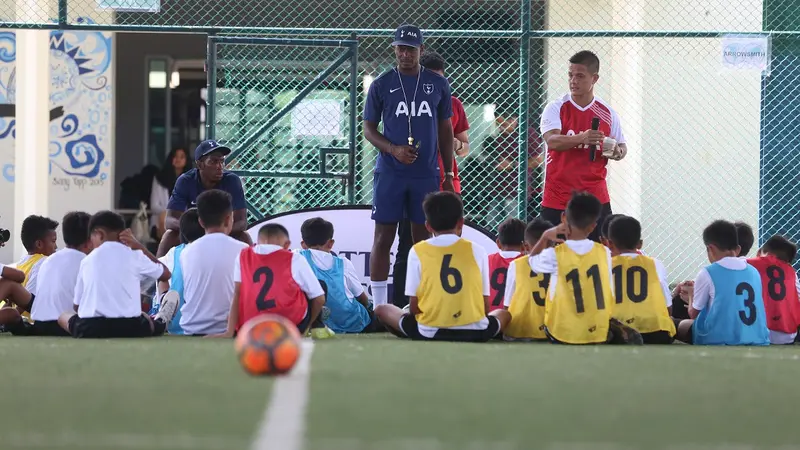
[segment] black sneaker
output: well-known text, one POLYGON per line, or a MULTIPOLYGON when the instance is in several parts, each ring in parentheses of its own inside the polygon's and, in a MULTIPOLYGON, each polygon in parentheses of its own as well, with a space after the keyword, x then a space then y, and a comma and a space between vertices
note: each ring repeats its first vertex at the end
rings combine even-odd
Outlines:
POLYGON ((610 343, 615 344, 640 345, 644 344, 641 334, 636 330, 628 326, 617 320, 612 318, 609 323, 611 335, 612 335, 610 343))

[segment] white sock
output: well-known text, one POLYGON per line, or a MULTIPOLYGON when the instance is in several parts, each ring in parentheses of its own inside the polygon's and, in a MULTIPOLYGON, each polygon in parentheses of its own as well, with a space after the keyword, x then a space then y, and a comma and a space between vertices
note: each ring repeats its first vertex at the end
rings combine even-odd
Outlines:
POLYGON ((373 301, 373 306, 384 305, 388 303, 388 285, 387 281, 371 281, 371 286, 373 301))

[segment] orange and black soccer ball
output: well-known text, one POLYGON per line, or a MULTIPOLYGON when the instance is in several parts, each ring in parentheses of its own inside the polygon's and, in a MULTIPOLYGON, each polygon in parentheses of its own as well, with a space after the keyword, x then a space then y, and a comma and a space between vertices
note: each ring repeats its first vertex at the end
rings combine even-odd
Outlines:
POLYGON ((293 368, 299 358, 301 345, 301 336, 296 326, 284 317, 270 314, 256 316, 248 321, 240 328, 235 341, 235 346, 239 360, 245 371, 252 375, 278 375, 287 373, 293 368))

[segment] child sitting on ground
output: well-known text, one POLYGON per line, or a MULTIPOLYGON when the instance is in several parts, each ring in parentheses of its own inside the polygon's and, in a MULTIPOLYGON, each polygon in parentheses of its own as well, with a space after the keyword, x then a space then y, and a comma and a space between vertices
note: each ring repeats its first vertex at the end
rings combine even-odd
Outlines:
POLYGON ((181 214, 179 229, 181 244, 170 249, 159 261, 165 265, 172 273, 169 282, 165 282, 159 283, 158 291, 153 301, 153 305, 149 313, 152 316, 156 315, 160 307, 160 299, 169 289, 177 292, 180 297, 178 310, 172 320, 168 325, 167 332, 174 335, 183 335, 184 332, 180 325, 181 314, 180 309, 185 304, 184 295, 184 284, 180 256, 187 245, 204 236, 205 232, 199 222, 199 216, 196 208, 192 208, 181 214))
MULTIPOLYGON (((26 277, 22 283, 23 287, 35 296, 38 290, 38 275, 41 265, 47 257, 56 252, 57 248, 57 235, 56 230, 59 224, 55 221, 46 217, 31 215, 24 219, 21 226, 20 236, 24 247, 27 252, 13 267, 23 272, 26 277)), ((30 319, 30 313, 22 307, 18 309, 26 319, 30 319)), ((4 307, 4 303, 0 302, 0 308, 4 307)))
POLYGON ((608 237, 612 258, 612 269, 615 297, 612 317, 637 330, 642 336, 644 344, 670 344, 674 341, 675 327, 670 315, 671 300, 666 269, 661 262, 653 258, 639 254, 637 250, 642 246, 640 222, 634 218, 627 216, 619 216, 611 222, 608 237))
POLYGON ((301 227, 302 240, 301 245, 303 249, 299 253, 305 258, 319 280, 324 281, 327 287, 325 304, 329 313, 323 320, 326 326, 336 333, 359 333, 365 331, 373 320, 373 316, 367 295, 352 263, 348 259, 332 255, 334 229, 333 224, 321 218, 317 217, 305 221, 301 227))
POLYGON ((797 245, 783 236, 775 235, 767 240, 760 250, 758 257, 746 260, 752 266, 759 272, 762 284, 762 292, 771 344, 793 344, 797 335, 798 326, 800 326, 800 304, 798 304, 798 290, 796 273, 791 265, 795 258, 797 251, 797 245))
POLYGON ((498 237, 496 241, 500 251, 489 256, 490 290, 490 311, 503 308, 503 298, 506 288, 509 266, 511 262, 530 249, 526 246, 525 239, 525 223, 518 219, 514 218, 510 218, 500 224, 498 231, 498 237))
POLYGON ((510 321, 510 314, 502 308, 489 313, 489 284, 488 257, 481 247, 460 237, 464 222, 462 201, 456 194, 447 191, 428 194, 423 203, 427 229, 433 234, 432 238, 418 243, 409 251, 406 292, 410 299, 408 314, 394 305, 377 305, 375 312, 379 319, 391 332, 399 337, 420 340, 435 340, 473 342, 487 342, 503 331, 510 321))
POLYGON ((690 319, 681 321, 678 328, 677 338, 683 342, 699 345, 769 345, 769 329, 767 328, 760 276, 757 270, 744 259, 739 257, 741 248, 738 243, 737 229, 735 225, 723 220, 716 220, 703 230, 703 240, 710 265, 700 270, 694 281, 694 288, 689 307, 690 319))
MULTIPOLYGON (((504 340, 548 340, 544 330, 545 302, 551 274, 538 274, 531 270, 528 255, 524 255, 511 262, 508 271, 508 276, 504 296, 504 306, 511 315, 511 321, 504 333, 504 340)), ((528 224, 525 230, 525 238, 526 244, 530 249, 537 243, 545 231, 553 227, 552 223, 540 218, 536 218, 528 224)))
POLYGON ((600 201, 594 196, 584 191, 573 194, 562 217, 562 223, 546 231, 531 251, 530 264, 532 270, 538 274, 552 274, 545 309, 545 331, 551 342, 573 344, 621 343, 642 344, 641 335, 635 330, 620 323, 612 318, 613 299, 610 252, 608 248, 589 239, 596 226, 602 207, 600 201), (553 248, 549 248, 551 242, 562 242, 558 235, 564 235, 567 240, 553 248))
POLYGON ((288 231, 281 225, 267 223, 259 229, 257 245, 242 250, 235 262, 233 271, 234 289, 233 299, 229 312, 226 332, 215 337, 234 337, 240 328, 249 320, 261 314, 274 314, 282 316, 295 324, 302 335, 310 334, 315 339, 323 339, 333 337, 334 333, 323 324, 320 315, 326 302, 324 290, 304 256, 288 250, 291 244, 288 231))
POLYGON ((14 308, 5 308, 3 317, 0 317, 0 323, 4 323, 8 331, 15 335, 54 336, 70 336, 59 324, 58 319, 62 313, 72 310, 76 283, 81 262, 93 248, 89 233, 90 215, 84 212, 70 212, 62 219, 62 232, 66 248, 56 252, 44 259, 39 270, 39 279, 48 281, 40 284, 36 295, 30 294, 30 298, 22 293, 22 298, 17 298, 15 302, 29 313, 33 323, 24 320, 14 308))
POLYGON ((93 249, 81 262, 75 287, 74 306, 77 313, 62 313, 58 320, 61 327, 76 338, 146 337, 162 335, 177 309, 179 297, 175 292, 169 292, 163 297, 160 312, 153 318, 141 311, 140 279, 151 278, 166 282, 170 277, 170 271, 162 264, 139 242, 134 238, 130 229, 126 229, 124 219, 117 213, 110 211, 100 211, 91 218, 89 226, 93 249))

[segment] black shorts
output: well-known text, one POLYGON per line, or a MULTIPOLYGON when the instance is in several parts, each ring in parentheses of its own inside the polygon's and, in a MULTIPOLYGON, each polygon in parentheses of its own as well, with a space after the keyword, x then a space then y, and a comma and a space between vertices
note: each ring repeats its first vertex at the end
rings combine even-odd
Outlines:
POLYGON ((674 343, 674 337, 669 334, 671 333, 661 330, 663 331, 659 331, 648 333, 641 333, 642 338, 645 345, 666 345, 674 343))
POLYGON ((415 315, 405 314, 400 320, 399 326, 401 331, 407 337, 413 340, 447 341, 460 342, 487 342, 500 333, 500 322, 495 316, 487 316, 489 323, 486 329, 480 330, 464 330, 440 328, 431 339, 420 334, 415 315))
POLYGON ((49 321, 37 321, 33 323, 22 320, 15 324, 6 326, 7 330, 16 336, 43 336, 66 337, 71 335, 59 325, 57 320, 49 321))
POLYGON ((162 322, 154 322, 155 326, 155 332, 151 327, 151 323, 146 316, 142 315, 130 318, 107 318, 103 317, 89 318, 81 318, 74 314, 69 321, 69 326, 70 334, 75 338, 122 338, 149 337, 163 334, 166 327, 162 322))

